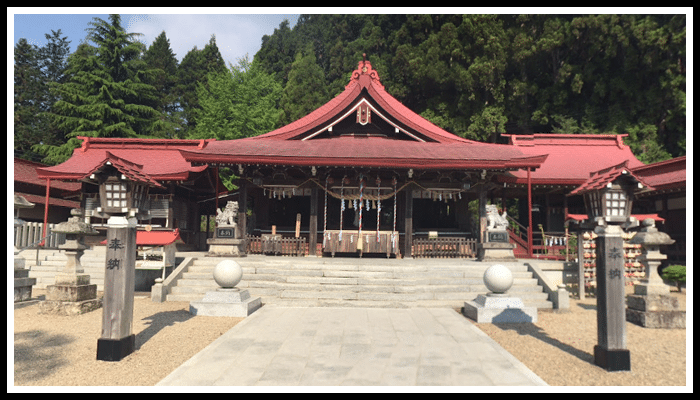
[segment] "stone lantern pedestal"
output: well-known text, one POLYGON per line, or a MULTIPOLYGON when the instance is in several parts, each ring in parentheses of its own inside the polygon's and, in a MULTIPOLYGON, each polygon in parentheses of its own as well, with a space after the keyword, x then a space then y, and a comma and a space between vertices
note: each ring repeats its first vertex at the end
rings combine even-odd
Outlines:
MULTIPOLYGON (((28 304, 28 301, 31 300, 33 284, 36 284, 36 278, 32 278, 28 277, 29 269, 25 268, 25 259, 19 255, 19 249, 14 246, 14 297, 15 307, 17 307, 17 303, 26 302, 23 304, 28 304)), ((34 203, 28 202, 24 197, 14 194, 14 207, 15 211, 14 226, 16 228, 25 224, 25 222, 18 218, 18 210, 21 208, 29 208, 34 207, 34 203)))
POLYGON ((101 307, 103 301, 97 298, 96 292, 97 284, 90 284, 90 276, 84 273, 80 259, 87 247, 83 242, 83 236, 99 234, 90 225, 82 222, 80 216, 73 216, 67 221, 60 224, 53 231, 66 233, 66 242, 58 248, 65 251, 67 259, 64 269, 56 275, 54 285, 47 285, 46 300, 39 304, 42 313, 65 315, 77 315, 95 310, 101 307))
POLYGON ((529 322, 533 323, 537 322, 537 307, 526 307, 521 299, 517 297, 511 297, 507 292, 513 284, 513 276, 511 271, 505 266, 499 264, 495 264, 487 269, 484 274, 484 282, 486 286, 490 291, 487 295, 480 295, 473 301, 468 301, 464 303, 463 314, 478 323, 524 323, 529 322))
POLYGON ((251 298, 249 292, 235 287, 242 278, 242 270, 239 264, 232 260, 224 260, 216 265, 213 275, 216 282, 221 287, 214 291, 207 292, 202 300, 198 301, 192 301, 190 304, 190 313, 193 315, 216 316, 241 317, 246 317, 262 306, 261 298, 251 298))
POLYGON ((634 287, 634 295, 627 295, 627 302, 626 317, 627 321, 647 328, 660 328, 664 329, 675 328, 685 329, 686 325, 685 311, 680 310, 677 298, 670 296, 669 288, 658 274, 658 267, 667 256, 659 252, 661 246, 675 243, 667 234, 658 231, 652 219, 643 220, 644 228, 632 238, 631 243, 642 244, 643 253, 640 259, 646 269, 646 278, 634 287))

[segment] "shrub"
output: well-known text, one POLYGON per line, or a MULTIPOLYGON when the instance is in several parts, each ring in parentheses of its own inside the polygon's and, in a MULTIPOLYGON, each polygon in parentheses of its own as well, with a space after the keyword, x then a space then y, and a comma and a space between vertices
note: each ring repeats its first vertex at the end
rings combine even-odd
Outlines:
POLYGON ((665 280, 675 282, 679 292, 681 292, 681 285, 686 282, 686 267, 683 265, 671 265, 664 269, 662 273, 662 278, 665 280))

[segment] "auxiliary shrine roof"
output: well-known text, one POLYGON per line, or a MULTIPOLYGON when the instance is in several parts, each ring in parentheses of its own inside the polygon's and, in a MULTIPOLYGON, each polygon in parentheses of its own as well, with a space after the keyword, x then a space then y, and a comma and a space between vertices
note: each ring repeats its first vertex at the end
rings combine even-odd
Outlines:
MULTIPOLYGON (((533 134, 529 135, 502 135, 509 138, 509 144, 517 148, 527 155, 548 154, 547 158, 540 168, 531 173, 532 184, 545 185, 581 185, 589 179, 592 172, 627 161, 627 167, 633 169, 645 165, 636 158, 629 147, 622 140, 626 135, 559 134, 533 134)), ((513 171, 498 178, 503 182, 525 184, 527 180, 527 171, 513 171)))
POLYGON ((82 146, 74 150, 72 157, 63 163, 55 166, 37 169, 38 177, 45 179, 80 180, 85 178, 103 166, 108 161, 131 179, 148 182, 156 186, 160 185, 156 181, 167 181, 174 180, 183 181, 193 179, 195 175, 205 170, 207 166, 193 166, 181 156, 180 150, 187 149, 194 149, 204 147, 209 140, 142 139, 124 138, 101 138, 79 137, 83 141, 82 146))
POLYGON ((327 103, 303 117, 285 126, 260 136, 243 139, 211 142, 201 149, 182 150, 183 157, 188 161, 199 163, 234 164, 268 164, 300 166, 455 169, 500 169, 537 168, 547 158, 547 154, 525 154, 513 146, 477 142, 459 137, 436 126, 409 109, 385 91, 377 73, 368 60, 361 60, 358 65, 344 91, 327 103))

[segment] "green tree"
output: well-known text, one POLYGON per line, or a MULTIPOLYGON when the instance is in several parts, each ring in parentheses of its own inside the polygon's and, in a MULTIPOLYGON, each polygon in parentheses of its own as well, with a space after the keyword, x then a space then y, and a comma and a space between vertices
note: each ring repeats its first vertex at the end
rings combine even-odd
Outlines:
POLYGON ((289 21, 285 19, 280 23, 279 27, 275 29, 273 35, 264 35, 261 40, 262 42, 260 50, 254 56, 254 60, 259 62, 263 70, 269 74, 272 74, 276 81, 284 84, 286 80, 297 49, 295 38, 289 26, 289 21))
MULTIPOLYGON (((279 119, 278 102, 282 90, 280 84, 276 82, 272 75, 264 72, 256 62, 251 63, 247 55, 239 60, 237 65, 230 65, 230 70, 218 73, 209 73, 205 82, 198 84, 197 95, 201 108, 195 111, 198 124, 188 137, 192 139, 213 138, 220 140, 228 140, 256 136, 274 130, 279 119)), ((232 182, 236 177, 230 168, 220 168, 219 175, 221 182, 230 190, 237 188, 232 182)))
POLYGON ((25 38, 21 38, 15 46, 14 51, 14 150, 15 156, 26 159, 33 159, 38 156, 32 149, 32 145, 43 141, 43 133, 38 115, 41 111, 43 78, 41 72, 39 62, 39 53, 37 47, 28 43, 25 38))
POLYGON ((97 45, 80 44, 79 48, 69 59, 66 73, 70 77, 65 83, 50 85, 53 92, 59 99, 49 114, 60 129, 66 132, 67 142, 61 145, 38 144, 33 148, 44 155, 44 162, 52 165, 65 161, 79 144, 78 136, 101 137, 147 137, 158 113, 152 106, 155 102, 155 89, 143 81, 146 74, 140 56, 143 45, 133 40, 138 34, 126 33, 121 26, 121 19, 119 15, 110 15, 110 23, 96 17, 90 25, 88 38, 97 45))
POLYGON ((309 47, 306 52, 298 52, 289 72, 288 79, 280 100, 280 125, 285 125, 301 118, 312 111, 321 106, 329 100, 328 95, 326 82, 323 70, 317 63, 311 47, 309 47))
POLYGON ((178 62, 170 46, 169 38, 168 40, 164 30, 154 41, 145 53, 143 59, 147 67, 152 73, 148 76, 147 81, 155 88, 157 103, 154 108, 160 113, 158 122, 154 124, 152 133, 154 136, 172 138, 177 137, 179 129, 182 123, 180 113, 178 95, 176 91, 177 79, 178 62))
POLYGON ((201 108, 197 93, 198 83, 205 82, 209 73, 219 73, 227 70, 226 65, 218 49, 214 35, 212 35, 209 42, 202 50, 198 50, 196 46, 184 56, 178 68, 177 76, 178 78, 177 91, 179 98, 179 102, 182 109, 182 117, 183 121, 182 132, 183 137, 187 137, 196 129, 197 123, 197 113, 201 108))
POLYGON ((219 140, 236 139, 255 136, 275 130, 279 118, 278 103, 281 92, 281 88, 271 75, 264 72, 256 62, 250 62, 247 56, 239 60, 236 66, 230 64, 230 69, 220 73, 209 73, 206 82, 198 84, 197 95, 202 109, 196 110, 196 117, 199 123, 189 138, 215 138, 219 140))

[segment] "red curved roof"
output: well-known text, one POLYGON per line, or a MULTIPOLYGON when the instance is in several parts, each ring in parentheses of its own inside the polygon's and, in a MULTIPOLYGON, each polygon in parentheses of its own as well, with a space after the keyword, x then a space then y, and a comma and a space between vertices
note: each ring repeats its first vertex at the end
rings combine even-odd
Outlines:
POLYGON ((627 175, 641 184, 648 190, 653 190, 654 188, 646 182, 647 181, 634 174, 628 167, 628 161, 625 161, 620 164, 599 170, 591 173, 589 178, 580 186, 567 195, 569 196, 594 191, 598 191, 604 188, 607 184, 612 182, 623 175, 627 175))
POLYGON ((632 168, 632 172, 641 177, 656 190, 661 190, 684 189, 686 186, 686 156, 682 156, 676 158, 638 167, 632 168))
POLYGON ((482 143, 462 138, 446 131, 433 124, 406 107, 392 96, 386 92, 376 71, 372 69, 371 63, 366 60, 358 62, 358 67, 353 73, 350 81, 343 92, 322 106, 303 117, 289 124, 257 137, 261 139, 276 139, 280 140, 295 139, 300 139, 299 136, 331 124, 336 116, 358 101, 363 89, 381 107, 384 112, 402 128, 409 132, 414 131, 440 143, 452 143, 456 142, 481 144, 482 143))
POLYGON ((547 156, 524 156, 516 148, 493 144, 482 144, 475 146, 469 144, 459 145, 452 143, 418 142, 375 137, 344 137, 307 140, 289 140, 282 143, 275 139, 257 137, 237 140, 215 142, 198 151, 182 151, 183 157, 191 162, 212 163, 273 164, 296 166, 318 166, 400 168, 428 168, 432 169, 477 168, 505 169, 531 167, 536 168, 545 160, 547 156))
MULTIPOLYGON (((502 135, 509 138, 509 144, 517 148, 526 155, 548 154, 546 161, 536 170, 531 173, 532 184, 559 185, 580 185, 590 178, 590 174, 603 168, 619 164, 627 160, 629 169, 645 165, 636 158, 629 147, 621 141, 626 135, 561 134, 533 134, 531 135, 502 135)), ((498 177, 501 182, 518 183, 525 184, 527 180, 527 173, 523 171, 514 171, 505 176, 498 177)))
POLYGON ((74 150, 72 157, 63 163, 55 166, 37 169, 39 178, 74 180, 82 179, 101 167, 110 157, 114 160, 120 159, 124 165, 138 165, 138 173, 155 180, 165 181, 172 180, 190 180, 196 174, 205 170, 207 166, 193 166, 181 156, 180 150, 201 148, 213 140, 140 139, 114 138, 97 138, 79 137, 83 142, 81 147, 74 150))
POLYGON ((546 159, 547 154, 525 154, 513 146, 477 142, 459 137, 436 126, 406 107, 386 92, 377 75, 368 61, 362 60, 344 91, 327 103, 303 117, 283 127, 256 137, 234 140, 212 142, 202 149, 182 150, 185 160, 200 163, 235 164, 270 164, 298 166, 376 167, 448 169, 458 168, 501 169, 536 168, 546 159), (350 115, 363 104, 374 109, 372 118, 381 118, 396 130, 398 138, 372 137, 339 137, 325 138, 319 135, 350 115))

